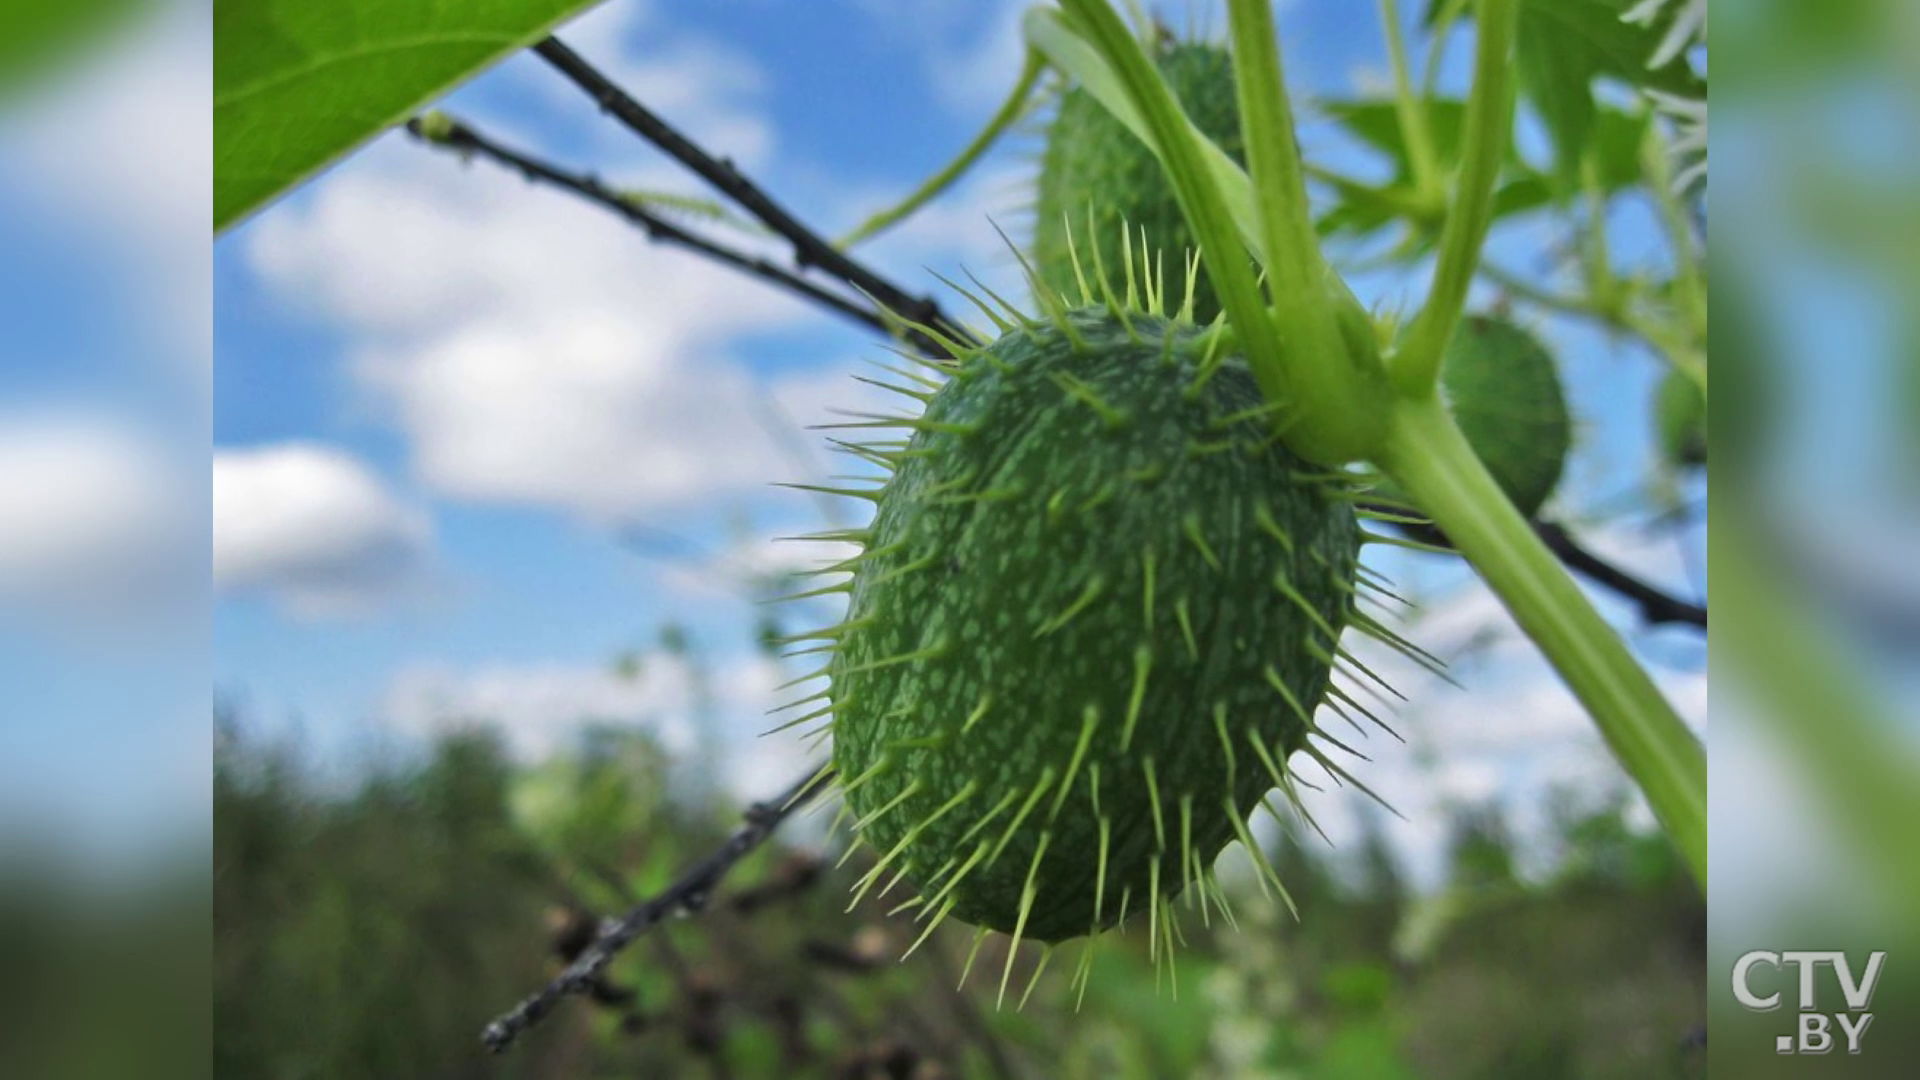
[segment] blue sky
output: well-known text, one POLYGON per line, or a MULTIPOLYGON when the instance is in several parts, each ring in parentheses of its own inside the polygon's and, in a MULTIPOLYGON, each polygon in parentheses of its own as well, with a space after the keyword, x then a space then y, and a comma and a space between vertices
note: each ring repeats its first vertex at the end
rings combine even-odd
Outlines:
POLYGON ((0 813, 0 849, 21 840, 88 861, 127 865, 127 855, 164 855, 204 820, 208 770, 206 589, 208 422, 211 316, 206 229, 211 146, 207 19, 176 9, 132 27, 88 64, 0 108, 0 498, 7 523, 0 530, 0 813))
MULTIPOLYGON (((479 162, 466 165, 391 133, 213 244, 211 331, 161 314, 179 283, 147 271, 111 243, 74 249, 57 214, 58 184, 1 171, 0 223, 9 356, 69 356, 57 372, 9 363, 0 385, 46 402, 86 394, 89 406, 174 448, 169 467, 202 468, 211 426, 213 595, 166 602, 211 607, 211 641, 161 642, 199 665, 104 681, 87 679, 104 630, 85 629, 75 650, 5 639, 0 670, 32 671, 67 724, 9 725, 53 761, 114 726, 89 723, 177 692, 204 731, 204 670, 255 730, 297 733, 324 757, 347 761, 403 748, 450 716, 487 715, 528 755, 562 745, 584 718, 650 725, 683 750, 712 739, 726 781, 747 794, 779 787, 806 758, 791 741, 755 738, 784 672, 752 651, 754 576, 823 556, 770 538, 821 526, 815 503, 772 482, 815 478, 831 464, 803 425, 876 402, 851 376, 884 353, 869 335, 728 272, 656 246, 608 217, 479 162), (617 655, 650 644, 667 621, 688 626, 711 656, 719 704, 703 713, 684 667, 655 657, 631 680, 613 672, 617 655), (648 554, 621 538, 637 527, 657 538, 648 554), (662 535, 697 556, 661 559, 662 535)), ((703 143, 737 158, 769 191, 832 234, 908 190, 970 137, 1011 84, 1018 64, 1017 3, 613 0, 560 35, 703 143)), ((1402 560, 1388 567, 1430 606, 1417 635, 1444 648, 1493 635, 1459 670, 1469 695, 1408 674, 1407 748, 1383 747, 1373 771, 1414 821, 1395 835, 1430 862, 1442 825, 1422 805, 1499 795, 1531 813, 1549 783, 1604 787, 1617 776, 1578 710, 1485 596, 1452 568, 1402 560)), ((707 194, 609 121, 540 62, 523 56, 479 77, 440 105, 502 139, 636 187, 707 194)), ((1026 137, 999 149, 951 196, 871 247, 870 258, 908 286, 940 292, 928 270, 971 270, 1016 296, 1024 293, 989 218, 1016 236, 1038 141, 1026 137)), ((1564 500, 1570 516, 1613 507, 1645 461, 1644 405, 1654 365, 1578 327, 1548 324, 1584 429, 1564 500)), ((1372 6, 1299 1, 1280 10, 1292 84, 1331 97, 1379 84, 1384 55, 1372 6)), ((1607 551, 1685 590, 1676 546, 1616 521, 1594 533, 1607 551)), ((1689 717, 1705 717, 1702 659, 1684 635, 1644 640, 1689 717)), ((205 24, 181 15, 128 46, 189 71, 205 24)), ((1419 279, 1364 282, 1363 299, 1389 302, 1419 279)), ((152 536, 166 510, 105 531, 152 536)), ((1354 807, 1338 801, 1323 818, 1352 827, 1354 807)), ((1519 266, 1532 237, 1504 242, 1519 266)))

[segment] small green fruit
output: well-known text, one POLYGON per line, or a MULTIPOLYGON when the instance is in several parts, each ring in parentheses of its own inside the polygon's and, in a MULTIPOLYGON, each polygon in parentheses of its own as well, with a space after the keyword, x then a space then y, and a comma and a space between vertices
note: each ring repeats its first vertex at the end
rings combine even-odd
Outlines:
MULTIPOLYGON (((1551 353, 1531 333, 1504 319, 1483 315, 1469 315, 1462 319, 1446 349, 1440 379, 1450 411, 1468 442, 1507 496, 1524 515, 1532 517, 1550 496, 1559 481, 1570 446, 1572 425, 1551 353)), ((1391 484, 1381 489, 1386 498, 1405 500, 1391 484)))
POLYGON ((1047 943, 1092 933, 1145 910, 1167 931, 1167 898, 1194 887, 1207 903, 1211 863, 1276 785, 1292 794, 1286 763, 1296 750, 1328 762, 1310 738, 1345 626, 1366 622, 1352 607, 1361 534, 1345 480, 1310 467, 1274 438, 1270 409, 1240 358, 1222 352, 1222 335, 1151 315, 1079 309, 1047 322, 1026 321, 951 366, 919 417, 900 421, 910 439, 864 448, 891 468, 852 575, 846 622, 829 634, 833 763, 858 833, 881 857, 866 886, 891 873, 919 887, 922 918, 959 920, 1047 943))
MULTIPOLYGON (((1184 275, 1185 260, 1197 245, 1162 166, 1152 152, 1085 90, 1077 87, 1065 91, 1049 131, 1037 185, 1035 230, 1030 252, 1039 282, 1059 295, 1080 297, 1072 244, 1086 245, 1088 237, 1117 237, 1127 232, 1136 246, 1143 231, 1150 249, 1166 261, 1170 278, 1184 275)), ((1157 66, 1194 124, 1233 159, 1244 164, 1244 154, 1230 53, 1222 46, 1194 43, 1164 43, 1157 48, 1157 66)), ((1222 310, 1213 287, 1203 272, 1194 282, 1193 321, 1205 325, 1222 310)), ((1108 248, 1106 259, 1115 262, 1115 250, 1108 248)))

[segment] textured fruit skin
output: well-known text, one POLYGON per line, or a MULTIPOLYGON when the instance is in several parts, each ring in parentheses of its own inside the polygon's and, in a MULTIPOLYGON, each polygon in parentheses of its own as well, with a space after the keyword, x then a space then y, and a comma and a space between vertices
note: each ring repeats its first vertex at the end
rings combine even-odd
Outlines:
POLYGON ((865 558, 855 570, 843 636, 830 664, 834 764, 862 836, 931 899, 965 922, 1050 942, 1093 932, 1172 894, 1210 863, 1276 782, 1253 739, 1281 766, 1304 743, 1351 600, 1360 536, 1350 503, 1275 439, 1259 390, 1239 360, 1229 359, 1198 381, 1201 340, 1191 326, 1133 314, 1137 341, 1106 311, 1071 312, 1072 336, 1049 322, 1014 330, 963 363, 933 397, 879 499, 865 558))
POLYGON ((1558 483, 1571 444, 1572 424, 1552 355, 1530 332, 1505 319, 1471 314, 1462 320, 1445 352, 1441 380, 1452 414, 1471 446, 1518 509, 1531 518, 1546 501, 1558 483))
MULTIPOLYGON (((1150 150, 1086 91, 1075 86, 1064 94, 1048 135, 1037 186, 1035 233, 1029 251, 1040 283, 1077 303, 1082 295, 1069 244, 1069 230, 1080 251, 1083 269, 1090 261, 1088 237, 1100 237, 1104 259, 1109 266, 1121 263, 1116 241, 1126 225, 1136 247, 1143 229, 1150 245, 1164 256, 1168 281, 1184 281, 1185 259, 1197 245, 1165 172, 1150 150)), ((1155 61, 1194 125, 1237 162, 1244 164, 1244 152, 1230 54, 1220 45, 1171 43, 1159 45, 1155 61)), ((1195 281, 1194 322, 1205 325, 1221 311, 1218 297, 1203 271, 1195 281)))

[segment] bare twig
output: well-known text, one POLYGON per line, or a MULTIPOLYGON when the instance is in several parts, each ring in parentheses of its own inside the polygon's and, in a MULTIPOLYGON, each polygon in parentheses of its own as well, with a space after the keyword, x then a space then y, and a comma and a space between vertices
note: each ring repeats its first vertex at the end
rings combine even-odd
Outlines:
POLYGON ((836 294, 768 260, 715 242, 646 209, 642 204, 605 185, 594 174, 569 171, 503 145, 462 122, 450 119, 430 127, 417 117, 406 124, 408 132, 429 145, 442 146, 457 153, 479 155, 521 173, 528 181, 550 184, 614 212, 641 229, 654 241, 680 246, 796 294, 842 316, 886 334, 891 328, 876 308, 836 294))
POLYGON ((1708 612, 1705 606, 1672 595, 1606 561, 1581 545, 1564 527, 1552 522, 1536 521, 1535 531, 1564 565, 1636 604, 1643 622, 1649 625, 1682 624, 1707 628, 1708 612))
POLYGON ((592 944, 553 981, 486 1026, 482 1036, 485 1045, 496 1054, 505 1050, 524 1031, 539 1022, 566 996, 590 993, 600 982, 601 973, 619 952, 668 917, 683 913, 693 914, 704 908, 718 884, 734 866, 769 837, 787 817, 829 786, 829 770, 817 765, 776 800, 754 804, 744 813, 745 822, 721 848, 703 858, 663 892, 634 906, 624 916, 603 926, 592 944))
POLYGON ((934 329, 936 336, 909 329, 908 334, 929 355, 944 356, 950 352, 938 339, 941 335, 955 342, 972 343, 973 335, 962 326, 949 320, 930 297, 913 295, 846 254, 784 209, 734 166, 730 160, 710 154, 629 95, 557 38, 549 37, 534 45, 533 51, 582 89, 608 114, 676 160, 688 167, 791 245, 796 265, 801 269, 816 268, 872 298, 883 309, 911 323, 934 329))
MULTIPOLYGON (((1583 546, 1565 527, 1553 522, 1535 520, 1530 523, 1542 541, 1566 567, 1634 603, 1643 622, 1649 625, 1680 624, 1706 629, 1708 614, 1706 606, 1677 597, 1609 562, 1583 546)), ((1395 521, 1392 526, 1410 539, 1438 547, 1451 548, 1451 542, 1442 530, 1430 524, 1395 521)), ((1380 506, 1374 508, 1395 514, 1406 512, 1399 506, 1380 506)))

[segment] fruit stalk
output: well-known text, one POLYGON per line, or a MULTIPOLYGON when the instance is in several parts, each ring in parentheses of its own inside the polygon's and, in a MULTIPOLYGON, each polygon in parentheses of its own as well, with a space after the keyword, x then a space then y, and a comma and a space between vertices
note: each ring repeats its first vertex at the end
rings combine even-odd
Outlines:
POLYGON ((1396 0, 1379 0, 1380 13, 1394 79, 1396 108, 1403 140, 1406 144, 1418 201, 1425 207, 1444 200, 1444 182, 1426 115, 1425 94, 1416 94, 1408 61, 1405 39, 1396 0))
MULTIPOLYGON (((1249 247, 1269 273, 1289 263, 1303 277, 1307 266, 1324 266, 1309 228, 1304 250, 1278 250, 1262 220, 1288 217, 1287 194, 1271 195, 1269 205, 1255 208, 1262 189, 1280 184, 1284 176, 1259 169, 1255 142, 1273 143, 1280 134, 1270 125, 1273 110, 1284 110, 1275 44, 1254 45, 1237 24, 1234 49, 1243 82, 1240 99, 1250 158, 1266 182, 1242 187, 1239 169, 1195 129, 1139 44, 1106 0, 1062 0, 1068 26, 1055 25, 1040 8, 1027 19, 1027 38, 1104 102, 1146 141, 1160 158, 1201 250, 1201 257, 1254 374, 1271 401, 1286 403, 1290 411, 1282 422, 1282 436, 1291 450, 1316 463, 1339 464, 1363 458, 1378 446, 1382 433, 1387 378, 1361 308, 1337 277, 1323 272, 1307 296, 1289 297, 1293 311, 1270 311, 1244 252, 1249 247), (1298 319, 1323 320, 1335 328, 1331 335, 1303 331, 1298 319), (1249 244, 1237 236, 1251 222, 1249 244)), ((1297 153, 1288 137, 1280 156, 1293 155, 1293 182, 1299 184, 1297 153)), ((1271 14, 1261 20, 1271 38, 1271 14)), ((1294 210, 1304 214, 1304 192, 1294 210)), ((1282 229, 1289 239, 1299 230, 1282 229)))
POLYGON ((1686 859, 1704 893, 1707 877, 1706 770, 1703 749, 1619 638, 1499 489, 1437 398, 1432 393, 1399 398, 1379 464, 1401 484, 1471 562, 1590 713, 1615 757, 1642 788, 1655 814, 1686 859))
POLYGON ((1513 126, 1515 93, 1512 54, 1517 25, 1518 0, 1479 0, 1475 70, 1464 122, 1462 161, 1453 203, 1448 209, 1429 299, 1409 329, 1407 340, 1392 364, 1392 376, 1403 391, 1427 393, 1438 378, 1444 349, 1462 312, 1493 215, 1493 199, 1513 126))
MULTIPOLYGON (((1282 343, 1300 416, 1291 422, 1298 430, 1289 437, 1308 455, 1335 464, 1346 454, 1366 453, 1379 438, 1386 391, 1377 353, 1342 335, 1335 304, 1350 297, 1344 288, 1328 289, 1332 274, 1324 262, 1310 208, 1269 0, 1228 0, 1235 73, 1250 176, 1265 250, 1272 320, 1282 343)), ((1252 312, 1229 310, 1236 327, 1244 326, 1252 312)))

